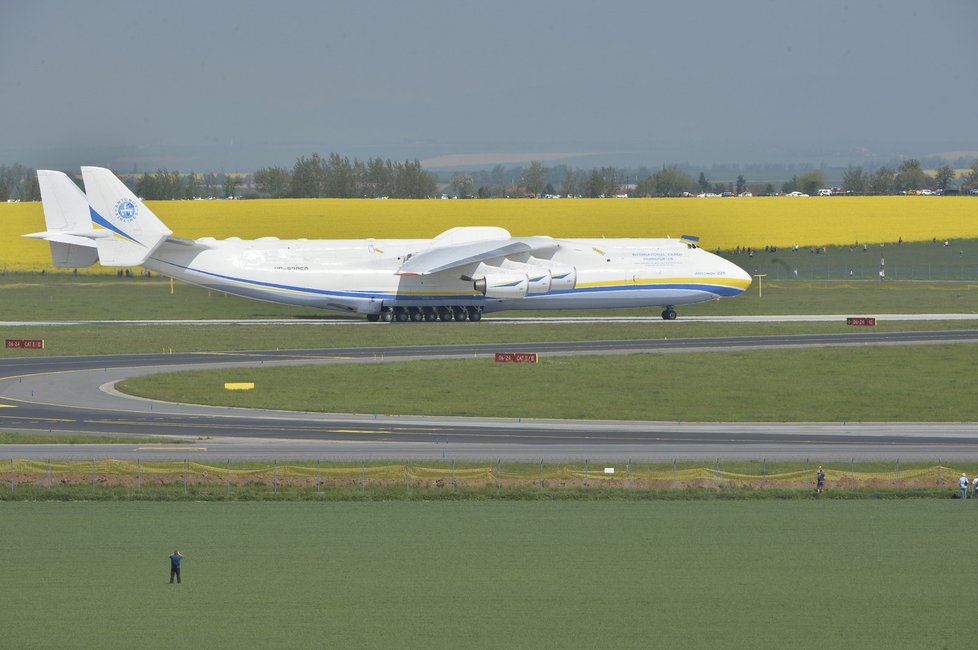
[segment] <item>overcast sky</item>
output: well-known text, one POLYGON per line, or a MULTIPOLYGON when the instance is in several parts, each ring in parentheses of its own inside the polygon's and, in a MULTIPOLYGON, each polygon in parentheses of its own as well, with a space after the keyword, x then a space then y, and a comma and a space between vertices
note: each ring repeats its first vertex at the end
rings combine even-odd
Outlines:
POLYGON ((50 166, 90 162, 143 167, 251 169, 265 164, 291 164, 297 156, 335 151, 351 156, 432 159, 445 155, 493 154, 494 159, 595 152, 623 163, 805 161, 978 150, 978 2, 971 0, 788 1, 773 0, 489 2, 278 0, 274 2, 0 0, 0 162, 50 166))

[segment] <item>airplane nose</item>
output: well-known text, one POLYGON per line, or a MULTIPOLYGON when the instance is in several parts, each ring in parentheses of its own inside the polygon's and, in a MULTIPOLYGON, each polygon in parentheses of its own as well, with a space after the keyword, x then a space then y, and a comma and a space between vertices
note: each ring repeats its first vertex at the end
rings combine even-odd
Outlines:
POLYGON ((737 265, 731 262, 727 262, 730 267, 729 274, 737 281, 736 285, 742 292, 747 290, 752 285, 752 276, 746 271, 737 265))

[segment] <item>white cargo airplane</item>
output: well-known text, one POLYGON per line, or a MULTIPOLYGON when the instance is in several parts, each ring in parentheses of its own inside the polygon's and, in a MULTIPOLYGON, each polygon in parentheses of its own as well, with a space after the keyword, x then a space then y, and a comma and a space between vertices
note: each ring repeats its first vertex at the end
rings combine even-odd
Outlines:
POLYGON ((138 267, 196 285, 257 300, 365 314, 369 321, 479 320, 484 313, 504 310, 663 307, 662 318, 676 319, 675 306, 739 295, 749 287, 752 278, 738 266, 697 247, 695 236, 677 239, 556 239, 544 236, 516 237, 499 227, 455 227, 429 240, 281 240, 272 236, 254 240, 201 238, 196 240, 179 239, 108 169, 82 166, 85 194, 61 171, 37 171, 47 230, 24 236, 49 241, 55 267, 84 268, 97 262, 106 267, 138 267))

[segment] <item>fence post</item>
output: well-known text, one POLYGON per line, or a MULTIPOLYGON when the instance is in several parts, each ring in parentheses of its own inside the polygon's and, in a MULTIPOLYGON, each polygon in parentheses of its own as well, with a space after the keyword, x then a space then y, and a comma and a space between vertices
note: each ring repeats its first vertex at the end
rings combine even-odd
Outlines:
POLYGON ((228 495, 230 495, 231 488, 230 477, 230 460, 228 457, 226 467, 226 490, 228 495))
POLYGON ((942 463, 941 459, 938 459, 937 466, 937 487, 940 487, 942 482, 942 463))
POLYGON ((277 494, 277 459, 273 459, 273 493, 277 494))
POLYGON ((52 469, 52 465, 50 459, 49 458, 48 464, 47 477, 47 486, 50 492, 51 486, 52 469))
POLYGON ((718 494, 720 490, 720 469, 719 458, 716 459, 715 473, 716 489, 718 494))
POLYGON ((497 469, 495 479, 497 495, 498 496, 500 490, 501 484, 501 459, 497 458, 497 469))
POLYGON ((453 496, 456 492, 456 481, 455 462, 455 458, 452 461, 452 474, 451 478, 452 492, 453 496))
POLYGON ((364 494, 365 492, 365 461, 366 460, 362 459, 361 464, 361 482, 360 480, 361 493, 364 494))
POLYGON ((851 494, 854 494, 854 460, 852 457, 850 463, 851 468, 850 479, 850 488, 851 494))
MULTIPOLYGON (((138 492, 141 488, 141 459, 137 458, 137 481, 136 486, 138 492)), ((50 469, 50 463, 49 465, 49 471, 50 469)))
POLYGON ((585 459, 584 483, 585 488, 589 487, 588 480, 588 459, 585 459))
POLYGON ((12 457, 10 461, 9 488, 12 493, 15 489, 14 466, 14 460, 12 457))
POLYGON ((540 465, 540 482, 541 492, 543 492, 545 488, 544 469, 544 462, 541 458, 540 465))
POLYGON ((896 488, 899 492, 900 486, 900 467, 899 458, 897 458, 896 461, 896 488))
POLYGON ((631 463, 629 458, 626 465, 627 475, 627 480, 628 490, 631 491, 632 489, 631 463))
POLYGON ((189 460, 185 459, 184 472, 184 481, 185 495, 189 494, 188 485, 188 461, 189 460))
POLYGON ((762 460, 762 489, 766 487, 766 458, 762 460))
POLYGON ((94 491, 96 485, 96 478, 97 474, 96 461, 94 457, 92 460, 92 480, 91 485, 94 491))
POLYGON ((317 495, 319 495, 321 490, 320 485, 321 487, 321 460, 317 458, 317 478, 316 487, 317 495))
POLYGON ((674 490, 677 489, 678 485, 677 474, 677 461, 674 457, 673 472, 673 486, 672 486, 674 490))
POLYGON ((410 466, 409 462, 406 462, 405 467, 406 492, 406 497, 410 498, 410 466))

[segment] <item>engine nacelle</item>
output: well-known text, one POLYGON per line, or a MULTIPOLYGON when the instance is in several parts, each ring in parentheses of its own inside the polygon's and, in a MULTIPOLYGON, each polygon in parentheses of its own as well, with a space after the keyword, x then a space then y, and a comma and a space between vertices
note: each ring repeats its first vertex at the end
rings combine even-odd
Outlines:
POLYGON ((502 268, 511 271, 521 272, 526 274, 528 278, 528 289, 527 293, 531 295, 544 294, 550 291, 552 287, 552 275, 550 269, 548 268, 512 261, 507 259, 502 262, 502 268))
POLYGON ((488 273, 484 277, 473 280, 474 289, 488 298, 510 299, 519 298, 525 298, 528 292, 529 284, 529 278, 525 273, 515 272, 488 273))
POLYGON ((576 288, 577 274, 575 267, 546 260, 531 257, 528 261, 527 265, 531 267, 542 268, 547 268, 551 276, 551 283, 550 290, 570 290, 576 288))

